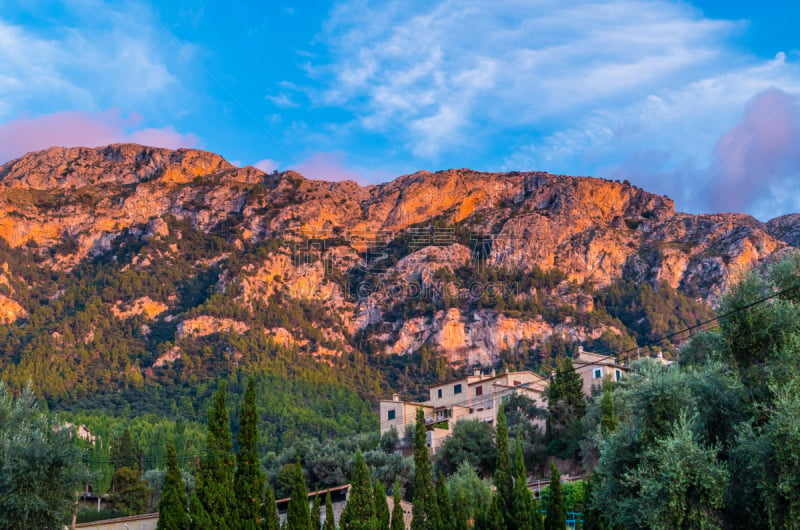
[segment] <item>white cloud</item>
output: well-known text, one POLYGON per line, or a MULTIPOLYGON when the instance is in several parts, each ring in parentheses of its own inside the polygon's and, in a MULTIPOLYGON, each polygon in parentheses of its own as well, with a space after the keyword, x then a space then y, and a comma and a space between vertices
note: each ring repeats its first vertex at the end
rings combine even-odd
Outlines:
POLYGON ((256 162, 252 165, 255 167, 266 173, 271 173, 276 170, 280 167, 280 163, 270 159, 264 159, 256 162))
POLYGON ((172 66, 191 57, 192 49, 176 40, 158 24, 156 15, 137 3, 109 5, 88 0, 64 3, 61 7, 65 12, 63 23, 58 26, 19 26, 0 19, 0 63, 3 71, 0 80, 0 121, 13 119, 32 112, 45 114, 66 109, 96 111, 115 106, 142 110, 167 107, 172 102, 186 103, 188 91, 184 88, 172 70, 172 66))
POLYGON ((735 22, 706 20, 690 6, 640 0, 618 0, 607 3, 565 3, 554 0, 497 2, 490 0, 450 0, 381 4, 355 0, 337 5, 325 30, 334 59, 331 65, 313 67, 311 74, 327 82, 324 101, 351 108, 365 129, 390 134, 397 132, 410 150, 418 156, 430 157, 466 141, 475 141, 475 130, 487 134, 505 127, 518 127, 556 119, 600 105, 612 99, 650 90, 678 77, 684 79, 705 70, 721 71, 723 59, 718 43, 741 26, 735 22))

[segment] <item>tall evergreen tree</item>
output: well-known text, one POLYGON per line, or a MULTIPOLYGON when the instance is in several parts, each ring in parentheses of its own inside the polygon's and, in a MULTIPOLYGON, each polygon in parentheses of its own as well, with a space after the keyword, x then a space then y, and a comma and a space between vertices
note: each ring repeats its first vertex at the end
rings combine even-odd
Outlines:
POLYGON ((376 480, 374 490, 375 511, 376 515, 377 524, 376 528, 380 530, 388 530, 390 526, 390 514, 388 506, 386 491, 383 485, 380 481, 376 480))
POLYGON ((563 501, 560 475, 556 467, 554 462, 551 461, 551 475, 549 489, 549 497, 546 510, 545 525, 545 530, 564 530, 566 527, 566 508, 563 501))
POLYGON ((133 468, 139 466, 136 449, 132 437, 128 428, 125 428, 123 432, 117 441, 112 447, 110 457, 110 463, 115 470, 125 467, 133 468))
POLYGON ((195 490, 193 491, 189 501, 189 516, 190 520, 189 527, 192 530, 213 530, 213 526, 209 517, 203 505, 198 496, 198 492, 201 488, 202 475, 199 470, 195 475, 196 479, 195 490))
POLYGON ((321 526, 321 516, 320 495, 316 494, 314 497, 311 510, 311 518, 312 530, 320 530, 321 526))
POLYGON ((262 507, 261 526, 262 530, 280 530, 280 523, 276 505, 274 492, 271 486, 267 485, 262 507))
POLYGON ((615 412, 612 392, 610 387, 606 386, 603 391, 600 404, 601 410, 600 426, 602 434, 606 435, 616 431, 619 423, 619 420, 615 412))
POLYGON ((391 525, 390 530, 405 530, 405 526, 404 515, 402 507, 402 501, 400 491, 400 484, 397 480, 394 485, 393 500, 393 506, 391 516, 391 525))
POLYGON ((600 479, 597 471, 593 471, 584 484, 584 502, 583 521, 583 530, 606 530, 606 526, 602 520, 600 511, 597 508, 593 499, 594 493, 600 479))
POLYGON ((255 400, 255 380, 251 376, 249 380, 243 403, 239 412, 240 431, 237 438, 239 447, 236 457, 237 464, 234 483, 235 498, 237 505, 238 528, 242 530, 256 530, 260 524, 261 500, 264 483, 264 479, 258 455, 258 417, 255 400))
POLYGON ((532 493, 527 486, 527 472, 524 461, 520 439, 517 439, 515 448, 514 469, 515 474, 514 493, 514 498, 518 528, 521 530, 541 530, 541 518, 536 511, 535 500, 532 493))
POLYGON ((443 473, 439 472, 436 488, 436 496, 438 512, 440 524, 439 526, 440 530, 458 530, 453 526, 454 524, 452 506, 447 486, 443 473))
POLYGON ((187 530, 189 526, 188 504, 174 444, 170 442, 166 450, 167 470, 158 508, 159 516, 157 526, 157 530, 187 530))
POLYGON ((295 466, 292 491, 287 512, 287 517, 285 526, 286 530, 311 530, 312 526, 308 501, 308 493, 300 460, 298 459, 295 466))
POLYGON ((497 467, 495 472, 494 479, 496 490, 498 507, 503 519, 501 527, 510 530, 516 530, 518 520, 514 498, 513 476, 508 441, 508 431, 504 409, 504 405, 501 403, 497 413, 496 434, 497 467))
POLYGON ((149 491, 142 478, 143 473, 138 460, 137 450, 128 429, 126 427, 117 443, 112 449, 111 460, 114 470, 112 477, 112 486, 114 506, 117 510, 129 515, 141 514, 146 510, 149 491))
POLYGON ((454 526, 455 530, 465 529, 469 528, 469 519, 470 507, 467 506, 467 499, 463 491, 460 490, 456 492, 455 501, 456 510, 454 516, 454 526))
POLYGON ((208 413, 208 430, 206 444, 206 454, 200 469, 200 479, 197 488, 197 496, 212 527, 218 530, 226 530, 230 528, 235 520, 234 480, 234 458, 232 452, 232 440, 229 419, 226 402, 226 387, 224 379, 213 396, 213 404, 208 413))
POLYGON ((377 523, 374 495, 370 479, 370 472, 359 449, 356 454, 354 470, 349 497, 340 520, 340 529, 345 530, 375 530, 377 523))
POLYGON ((438 530, 432 525, 434 520, 433 511, 435 503, 431 477, 431 468, 428 449, 426 445, 426 433, 424 413, 420 407, 416 413, 416 421, 414 451, 414 458, 415 470, 414 475, 413 510, 411 530, 438 530))
POLYGON ((332 503, 330 492, 329 490, 326 494, 325 505, 325 521, 323 526, 323 530, 336 530, 336 526, 334 509, 332 503))
POLYGON ((586 404, 583 391, 583 381, 580 375, 574 369, 571 359, 565 358, 559 362, 555 376, 551 381, 548 391, 548 416, 546 424, 547 431, 546 436, 549 452, 564 458, 571 458, 575 457, 582 434, 580 430, 580 423, 586 411, 586 404))

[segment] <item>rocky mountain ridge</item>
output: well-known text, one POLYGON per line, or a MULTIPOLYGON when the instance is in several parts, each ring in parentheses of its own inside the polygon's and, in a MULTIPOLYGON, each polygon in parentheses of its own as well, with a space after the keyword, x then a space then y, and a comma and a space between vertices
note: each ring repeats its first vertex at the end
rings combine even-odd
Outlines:
MULTIPOLYGON (((730 282, 754 266, 769 262, 800 245, 800 213, 762 222, 743 214, 692 215, 675 211, 673 201, 623 182, 534 172, 486 173, 462 169, 409 174, 379 185, 310 180, 293 171, 267 174, 253 167, 237 168, 215 154, 187 148, 175 151, 127 144, 93 148, 54 148, 26 155, 0 166, 0 236, 14 253, 32 256, 38 268, 70 272, 100 261, 118 272, 153 273, 163 263, 187 261, 195 278, 212 278, 191 304, 187 294, 170 289, 107 301, 118 319, 136 323, 145 338, 151 329, 168 329, 169 344, 138 367, 163 366, 181 358, 181 340, 261 330, 278 342, 304 348, 321 359, 350 353, 416 355, 430 350, 451 365, 488 364, 554 342, 583 343, 629 337, 632 325, 616 313, 600 314, 598 307, 621 282, 672 290, 682 303, 712 304, 730 282), (301 303, 316 326, 303 326, 294 322, 255 324, 253 315, 271 311, 278 304, 301 303), (192 260, 181 245, 191 230, 214 237, 219 249, 192 260), (238 309, 211 311, 217 298, 238 309)), ((24 302, 19 289, 37 289, 23 271, 5 269, 6 289, 0 284, 3 321, 23 323, 38 306, 24 302)))

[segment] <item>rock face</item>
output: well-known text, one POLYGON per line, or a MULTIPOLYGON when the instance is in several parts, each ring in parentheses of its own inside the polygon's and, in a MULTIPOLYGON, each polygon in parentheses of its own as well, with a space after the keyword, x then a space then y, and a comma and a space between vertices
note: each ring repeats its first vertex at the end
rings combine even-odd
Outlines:
MULTIPOLYGON (((570 292, 569 283, 606 287, 620 277, 656 286, 666 284, 692 298, 713 302, 732 281, 752 267, 800 245, 800 214, 787 215, 764 223, 742 214, 691 215, 675 212, 673 201, 622 182, 539 173, 484 173, 463 169, 414 173, 385 184, 363 187, 353 182, 311 181, 294 172, 266 174, 252 167, 237 168, 215 154, 196 150, 170 150, 122 144, 96 148, 54 148, 29 154, 0 166, 0 237, 19 252, 36 253, 44 266, 68 270, 89 259, 110 254, 120 236, 151 242, 181 236, 170 232, 169 218, 184 221, 205 232, 221 234, 240 249, 270 239, 282 241, 262 257, 234 270, 223 255, 204 266, 220 266, 218 292, 235 289, 237 305, 253 308, 279 295, 285 300, 320 304, 342 327, 330 325, 320 333, 339 344, 338 351, 352 350, 348 337, 367 332, 385 353, 410 354, 425 346, 437 348, 453 363, 479 364, 493 362, 501 352, 555 337, 583 340, 621 332, 616 326, 583 326, 565 319, 557 324, 486 308, 435 307, 425 314, 395 314, 399 302, 416 307, 430 303, 427 292, 469 297, 470 286, 453 287, 451 279, 479 262, 492 270, 524 276, 559 269, 566 277, 546 294, 534 288, 513 295, 518 302, 551 296, 588 314, 592 309, 592 298, 570 292)), ((177 337, 247 331, 247 323, 197 315, 179 322, 177 337)), ((142 314, 147 320, 172 318, 170 305, 142 298, 113 308, 121 319, 142 314)), ((7 323, 28 316, 11 292, 0 296, 0 319, 7 323)), ((135 256, 131 265, 141 271, 169 254, 174 245, 155 254, 135 256)), ((310 338, 282 328, 274 338, 282 344, 306 344, 310 338)), ((491 297, 509 285, 483 285, 491 297)), ((179 357, 176 351, 159 359, 162 364, 179 357)))

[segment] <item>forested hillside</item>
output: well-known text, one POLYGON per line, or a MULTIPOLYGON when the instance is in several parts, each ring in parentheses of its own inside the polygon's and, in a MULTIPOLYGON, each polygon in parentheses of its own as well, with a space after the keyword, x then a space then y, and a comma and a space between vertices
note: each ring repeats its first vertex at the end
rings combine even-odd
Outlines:
POLYGON ((307 180, 295 172, 265 174, 253 168, 237 168, 216 155, 194 150, 172 151, 125 144, 93 149, 52 149, 11 161, 0 168, 0 316, 0 377, 18 392, 29 380, 51 409, 116 416, 163 415, 171 421, 203 422, 211 393, 226 378, 233 403, 240 397, 246 375, 256 377, 264 449, 276 449, 300 436, 335 437, 375 429, 374 400, 395 390, 410 398, 424 396, 426 386, 478 365, 550 371, 558 357, 570 356, 579 347, 629 358, 662 349, 671 357, 687 334, 660 341, 660 337, 705 321, 727 284, 750 267, 768 263, 792 248, 777 227, 742 215, 693 216, 674 212, 672 201, 624 183, 535 173, 488 174, 464 170, 415 173, 375 187, 307 180))

